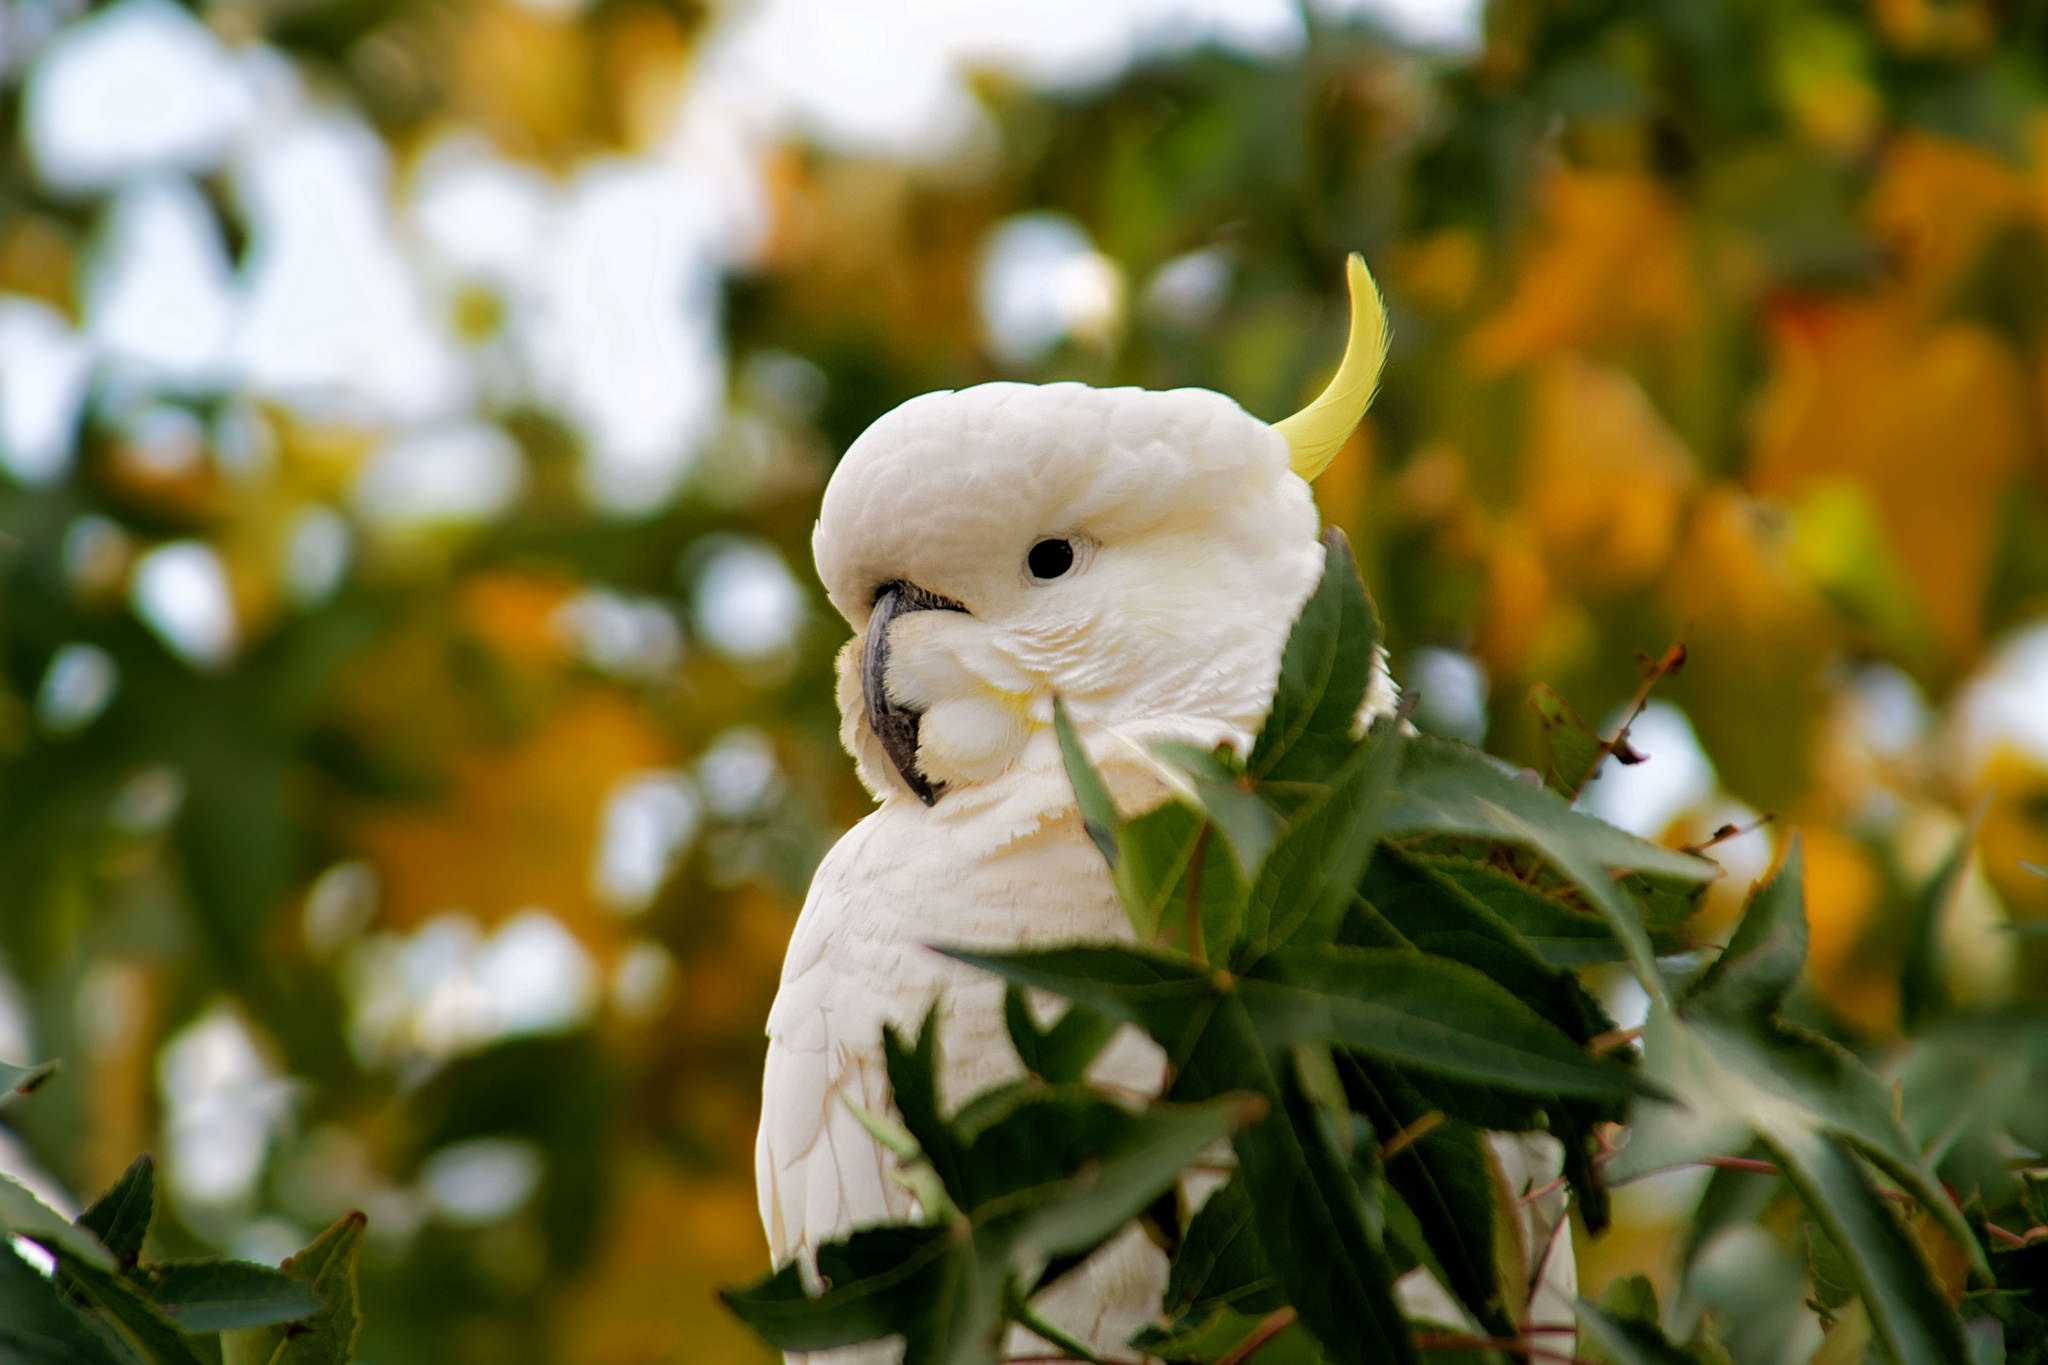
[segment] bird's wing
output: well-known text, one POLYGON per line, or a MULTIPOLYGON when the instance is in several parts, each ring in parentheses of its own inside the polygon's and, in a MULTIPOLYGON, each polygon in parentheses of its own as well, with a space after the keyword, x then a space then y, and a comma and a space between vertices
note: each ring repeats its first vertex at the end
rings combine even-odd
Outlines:
POLYGON ((906 1218, 913 1211, 909 1194, 890 1179, 889 1157, 862 1125, 851 1104, 877 1114, 888 1112, 888 1085, 878 1048, 882 1021, 892 1013, 877 996, 878 983, 845 970, 834 940, 848 932, 846 866, 855 859, 851 834, 822 863, 791 940, 779 992, 770 1014, 761 1121, 756 1150, 757 1193, 772 1255, 777 1266, 798 1258, 809 1264, 819 1244, 860 1226, 906 1218))

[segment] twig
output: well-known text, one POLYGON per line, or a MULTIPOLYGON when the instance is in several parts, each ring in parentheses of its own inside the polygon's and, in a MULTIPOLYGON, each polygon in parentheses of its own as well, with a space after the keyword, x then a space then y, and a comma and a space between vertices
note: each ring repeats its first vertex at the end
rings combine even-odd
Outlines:
POLYGON ((1566 1177, 1561 1175, 1540 1186, 1529 1190, 1517 1199, 1516 1206, 1521 1207, 1528 1205, 1544 1197, 1562 1187, 1566 1182, 1566 1177))
POLYGON ((1446 1121, 1446 1115, 1440 1110, 1432 1109, 1401 1129, 1381 1147, 1380 1156, 1382 1163, 1388 1162, 1405 1149, 1446 1121))
POLYGON ((1575 803, 1586 785, 1595 779, 1609 756, 1619 756, 1624 763, 1640 762, 1645 757, 1628 746, 1628 737, 1632 726, 1646 708, 1650 693, 1658 682, 1681 671, 1686 659, 1686 648, 1682 637, 1668 648, 1663 655, 1653 661, 1641 655, 1642 678, 1621 722, 1612 736, 1603 739, 1579 784, 1569 793, 1568 800, 1575 803))
POLYGON ((1234 1349, 1218 1361, 1216 1365, 1241 1365, 1295 1322, 1297 1314, 1293 1306, 1288 1306, 1277 1310, 1267 1316, 1257 1329, 1234 1349))
POLYGON ((1587 1045, 1589 1051, 1595 1055, 1602 1055, 1638 1040, 1643 1036, 1644 1030, 1641 1026, 1627 1029, 1618 1028, 1598 1035, 1589 1041, 1587 1045))
POLYGON ((1702 856, 1709 850, 1728 840, 1755 832, 1776 819, 1775 812, 1766 812, 1747 825, 1729 823, 1721 825, 1705 840, 1696 844, 1682 845, 1681 851, 1702 856))
POLYGON ((2028 1243, 2028 1238, 2012 1232, 1997 1224, 1988 1222, 1984 1225, 1986 1234, 1992 1239, 2010 1248, 2025 1247, 2028 1243))

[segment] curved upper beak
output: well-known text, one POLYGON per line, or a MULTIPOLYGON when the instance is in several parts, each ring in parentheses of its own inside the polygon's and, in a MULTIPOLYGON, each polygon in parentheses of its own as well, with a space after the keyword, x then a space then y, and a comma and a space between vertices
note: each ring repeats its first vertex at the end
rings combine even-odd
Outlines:
POLYGON ((890 650, 889 627, 898 616, 921 610, 966 611, 961 604, 900 580, 885 585, 878 591, 867 626, 863 651, 861 680, 867 720, 890 760, 907 785, 927 807, 933 805, 945 788, 928 780, 918 767, 919 727, 923 711, 891 701, 886 684, 890 650))

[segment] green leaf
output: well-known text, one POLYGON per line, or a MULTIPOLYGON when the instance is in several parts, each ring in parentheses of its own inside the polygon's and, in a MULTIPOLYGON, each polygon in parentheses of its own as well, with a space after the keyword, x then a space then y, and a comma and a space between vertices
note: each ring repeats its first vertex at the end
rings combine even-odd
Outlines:
MULTIPOLYGON (((1216 1142, 1263 1116, 1267 1105, 1242 1094, 1227 1094, 1196 1104, 1156 1103, 1135 1117, 1106 1102, 1096 1101, 1104 1113, 1123 1115, 1122 1130, 1105 1143, 1076 1143, 1066 1159, 1071 1171, 1057 1184, 1022 1189, 1003 1195, 1000 1209, 984 1204, 973 1210, 976 1223, 999 1229, 1011 1254, 1029 1260, 1079 1254, 1107 1240, 1177 1182, 1179 1172, 1216 1142)), ((1068 1122, 1060 1129, 1070 1140, 1076 1126, 1068 1122)))
POLYGON ((320 1311, 326 1303, 311 1285, 273 1268, 238 1260, 160 1262, 146 1267, 151 1296, 159 1306, 189 1332, 216 1332, 268 1326, 305 1319, 320 1311))
POLYGON ((1195 917, 1204 944, 1234 942, 1246 887, 1231 857, 1208 857, 1210 823, 1203 813, 1177 801, 1169 801, 1121 825, 1116 835, 1120 855, 1114 879, 1139 941, 1172 944, 1192 953, 1196 945, 1189 941, 1186 911, 1190 881, 1194 879, 1195 917))
POLYGON ((9 1365, 138 1365, 139 1358, 117 1339, 110 1327, 84 1315, 62 1299, 55 1284, 32 1267, 6 1242, 0 1239, 0 1360, 9 1365))
POLYGON ((1530 692, 1529 702, 1539 717, 1549 755, 1545 778, 1545 785, 1568 801, 1574 800, 1595 774, 1608 754, 1606 743, 1600 735, 1582 719, 1565 699, 1547 684, 1538 683, 1530 692))
POLYGON ((1047 990, 1089 1007, 1121 1023, 1134 1024, 1153 1036, 1174 1060, 1186 1055, 1215 1007, 1218 991, 1210 974, 1192 964, 1125 945, 1080 945, 996 954, 960 948, 938 948, 941 953, 1019 985, 1047 990))
POLYGON ((1852 1270, 1879 1347, 1895 1365, 1944 1365, 1967 1357, 1956 1309, 1937 1284, 1911 1233, 1870 1180, 1860 1163, 1836 1140, 1806 1128, 1787 1126, 1763 1135, 1763 1141, 1852 1270))
POLYGON ((145 1154, 134 1161, 112 1187, 78 1218, 77 1224, 97 1237, 125 1269, 137 1263, 153 1216, 155 1189, 153 1158, 145 1154))
POLYGON ((1252 878, 1263 863, 1280 828, 1273 809, 1261 797, 1227 747, 1205 750, 1186 745, 1169 743, 1154 746, 1158 756, 1178 769, 1213 826, 1223 837, 1231 853, 1240 879, 1252 878))
POLYGON ((1519 779, 1512 771, 1467 744, 1419 736, 1410 745, 1383 828, 1387 838, 1460 836, 1513 844, 1536 852, 1568 879, 1605 920, 1652 1000, 1664 998, 1664 986, 1639 909, 1615 884, 1614 871, 1635 871, 1687 883, 1705 883, 1720 874, 1708 861, 1641 840, 1606 823, 1571 809, 1555 792, 1519 779))
POLYGON ((1079 1082, 1118 1028, 1116 1022, 1085 1006, 1069 1003, 1058 1020, 1042 1031, 1034 1021, 1025 992, 1012 984, 1005 991, 1005 1022, 1010 1039, 1027 1071, 1052 1084, 1079 1082))
POLYGON ((1590 1345, 1595 1346, 1612 1365, 1700 1365, 1695 1356, 1672 1343, 1653 1319, 1623 1316, 1581 1298, 1577 1305, 1580 1322, 1590 1345))
POLYGON ((874 1340, 910 1329, 915 1332, 938 1310, 934 1307, 963 1271, 971 1273, 971 1262, 959 1253, 965 1230, 953 1226, 873 1228, 856 1232, 846 1239, 820 1248, 817 1262, 825 1286, 817 1293, 807 1292, 800 1267, 794 1263, 751 1285, 718 1291, 726 1305, 770 1344, 786 1351, 813 1351, 874 1340))
POLYGON ((1294 624, 1284 650, 1274 699, 1247 768, 1255 778, 1276 781, 1320 781, 1349 755, 1353 727, 1376 668, 1379 626, 1344 535, 1334 527, 1324 531, 1325 565, 1321 579, 1294 624))
POLYGON ((1902 956, 1900 995, 1903 1027, 1910 1034, 1920 1032, 1930 1021, 1952 1009, 1940 930, 1964 885, 1979 830, 1988 807, 1981 803, 1971 816, 1954 847, 1931 879, 1910 898, 1905 923, 1906 948, 1902 956))
POLYGON ((60 1248, 56 1252, 60 1280, 65 1288, 105 1314, 139 1359, 151 1365, 209 1365, 197 1344, 150 1301, 135 1284, 116 1271, 91 1264, 60 1248))
POLYGON ((1713 1010, 1734 1019, 1777 1011, 1797 979, 1807 956, 1807 926, 1803 906, 1804 865, 1799 836, 1793 833, 1776 874, 1755 888, 1738 927, 1724 951, 1682 994, 1682 1010, 1713 1010))
MULTIPOLYGON (((1496 1178, 1478 1128, 1456 1120, 1447 1120, 1425 1132, 1384 1163, 1385 1181, 1413 1213, 1444 1283, 1484 1328, 1494 1335, 1513 1336, 1516 1325, 1506 1313, 1494 1247, 1496 1178)), ((1345 1055, 1338 1062, 1350 1100, 1384 1141, 1430 1117, 1432 1109, 1427 1100, 1397 1073, 1358 1056, 1345 1055)))
POLYGON ((903 1125, 916 1140, 927 1163, 932 1167, 944 1189, 958 1202, 963 1179, 960 1164, 960 1144, 941 1116, 938 1091, 939 1055, 939 1002, 935 1000, 927 1013, 914 1044, 906 1045, 892 1024, 885 1027, 883 1041, 886 1068, 891 1088, 891 1101, 903 1125))
POLYGON ((1075 793, 1086 831, 1113 870, 1118 862, 1116 832, 1121 821, 1106 785, 1086 754, 1062 700, 1054 697, 1054 727, 1064 764, 1075 793))
POLYGON ((900 1332, 906 1339, 905 1363, 995 1361, 1003 1327, 1022 1295, 1026 1274, 1052 1259, 1089 1253, 1175 1184, 1181 1168, 1253 1115, 1244 1096, 1225 1096, 1203 1105, 1157 1104, 1136 1115, 1079 1086, 1044 1092, 1013 1088, 984 1110, 986 1125, 971 1142, 949 1131, 958 1182, 947 1190, 964 1212, 941 1226, 870 1229, 819 1250, 822 1291, 809 1294, 794 1264, 750 1287, 724 1291, 726 1302, 770 1343, 786 1350, 816 1350, 900 1332))
POLYGON ((115 1259, 90 1230, 72 1223, 40 1201, 35 1195, 10 1177, 0 1174, 0 1231, 22 1235, 52 1250, 62 1247, 87 1262, 108 1269, 115 1268, 115 1259))
POLYGON ((223 1343, 226 1365, 343 1365, 352 1360, 361 1322, 357 1283, 357 1266, 366 1219, 359 1213, 350 1213, 321 1233, 307 1248, 285 1261, 279 1270, 310 1288, 326 1305, 302 1322, 254 1328, 224 1334, 223 1343))
MULTIPOLYGON (((1213 1310, 1199 1320, 1176 1325, 1172 1330, 1147 1328, 1131 1343, 1148 1357, 1174 1362, 1215 1362, 1254 1359, 1245 1350, 1247 1343, 1267 1326, 1265 1314, 1254 1315, 1224 1306, 1213 1310)), ((1297 1322, 1264 1340, 1254 1348, 1257 1365, 1320 1365, 1325 1358, 1313 1339, 1297 1322)))
MULTIPOLYGON (((1364 744, 1356 747, 1332 779, 1326 794, 1297 813, 1279 836, 1246 900, 1241 937, 1250 955, 1280 947, 1297 939, 1327 943, 1333 938, 1378 844, 1380 829, 1407 740, 1397 725, 1381 724, 1364 744)), ((1211 955, 1221 957, 1224 950, 1212 942, 1211 955)))
MULTIPOLYGON (((1519 880, 1501 868, 1467 858, 1407 850, 1412 860, 1460 888, 1510 926, 1550 967, 1562 969, 1622 961, 1623 949, 1605 920, 1565 898, 1519 880)), ((1677 932, 1696 907, 1696 894, 1635 900, 1656 953, 1676 953, 1690 946, 1677 932)))
POLYGON ((1588 1053, 1517 998, 1472 968, 1423 953, 1332 946, 1286 950, 1269 956, 1235 988, 1264 1045, 1275 1049, 1299 1042, 1323 1042, 1357 1050, 1401 1066, 1520 1093, 1621 1100, 1646 1089, 1620 1062, 1588 1053))
POLYGON ((1416 1347, 1393 1295, 1394 1271, 1371 1227, 1377 1223, 1349 1169, 1348 1153, 1333 1150, 1324 1127, 1289 1066, 1274 1066, 1241 1002, 1234 998, 1224 1001, 1175 1088, 1195 1097, 1219 1086, 1255 1089, 1275 1102, 1275 1112, 1238 1135, 1233 1143, 1262 1249, 1287 1298, 1334 1365, 1400 1365, 1417 1361, 1416 1347))
POLYGON ((1830 1310, 1838 1309, 1855 1296, 1858 1283, 1854 1268, 1835 1241, 1819 1225, 1808 1225, 1807 1232, 1809 1277, 1814 1291, 1814 1298, 1830 1310))
POLYGON ((1364 891, 1387 921, 1417 948, 1465 963, 1486 975, 1578 1042, 1583 1043, 1614 1029, 1613 1021, 1571 972, 1552 966, 1521 933, 1462 883, 1394 848, 1376 861, 1364 891))
POLYGON ((1253 1226, 1253 1210, 1241 1176, 1235 1175, 1205 1201, 1189 1224, 1171 1269, 1164 1305, 1177 1316, 1205 1317, 1220 1306, 1248 1314, 1262 1314, 1282 1306, 1276 1279, 1265 1258, 1253 1226))

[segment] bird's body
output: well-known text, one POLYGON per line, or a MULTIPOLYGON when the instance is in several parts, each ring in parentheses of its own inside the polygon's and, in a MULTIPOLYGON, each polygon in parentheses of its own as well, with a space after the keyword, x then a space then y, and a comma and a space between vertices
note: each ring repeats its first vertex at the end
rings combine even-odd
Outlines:
MULTIPOLYGON (((928 949, 929 944, 1001 949, 1132 936, 1108 869, 1084 830, 1051 723, 1057 695, 1121 808, 1132 813, 1169 796, 1154 747, 1164 742, 1247 750, 1272 700, 1287 632, 1322 572, 1325 555, 1309 485, 1364 410, 1384 346, 1375 290, 1354 258, 1352 349, 1325 399, 1276 428, 1213 392, 993 384, 916 398, 883 417, 850 448, 827 489, 813 545, 822 581, 856 634, 840 657, 842 737, 879 804, 823 860, 794 933, 771 1017, 756 1172, 763 1218, 776 1264, 810 1264, 821 1243, 917 1212, 885 1151, 854 1111, 888 1112, 882 1026, 913 1030, 938 1002, 941 1104, 949 1109, 1022 1070, 1006 1037, 1002 983, 928 949)), ((1068 1333, 1112 1354, 1158 1308, 1167 1259, 1133 1226, 1034 1304, 1068 1333)), ((1149 1098, 1165 1085, 1164 1057, 1148 1039, 1126 1029, 1099 1058, 1090 1079, 1149 1098)), ((839 1365, 892 1359, 886 1345, 826 1353, 839 1365)), ((1369 711, 1391 705, 1390 682, 1366 700, 1369 711)))
MULTIPOLYGON (((912 1213, 911 1196, 888 1177, 892 1162, 848 1105, 887 1110, 880 1042, 884 1022, 912 1031, 939 1001, 942 1101, 952 1107, 1021 1069, 1005 1034, 1002 983, 929 950, 928 945, 999 947, 1130 938, 1131 929, 1102 858, 1084 832, 1050 723, 1054 693, 1066 699, 1096 760, 1128 809, 1164 797, 1150 746, 1165 741, 1246 746, 1270 702, 1286 633, 1324 560, 1308 486, 1286 472, 1287 448, 1272 430, 1215 393, 994 385, 914 400, 868 432, 843 463, 860 498, 844 522, 902 527, 903 546, 840 548, 841 503, 828 491, 818 553, 828 586, 851 578, 852 620, 875 584, 907 581, 978 611, 923 610, 888 621, 891 688, 920 709, 922 771, 942 792, 928 805, 881 752, 863 693, 864 638, 841 655, 845 739, 881 804, 833 848, 818 871, 792 939, 771 1018, 756 1180, 775 1260, 808 1260, 822 1241, 912 1213), (1017 585, 1017 564, 1046 530, 1089 539, 1087 577, 1125 587, 1040 608, 1043 585, 1017 585), (1179 525, 1170 496, 1176 485, 1243 513, 1235 535, 1222 514, 1179 525), (1158 547, 1198 548, 1209 541, 1219 556, 1185 555, 1158 584, 1143 582, 1158 547), (937 534, 917 535, 908 506, 927 497, 953 514, 937 534), (1103 507, 1102 476, 1123 467, 1130 482, 1103 507), (1151 509, 1118 506, 1148 488, 1165 497, 1151 509), (986 557, 1002 567, 980 584, 970 566, 986 557), (1027 492, 988 488, 1005 469, 1027 492), (1257 609, 1201 609, 1225 598, 1257 609), (862 554, 885 566, 860 572, 862 554)), ((1083 1337, 1114 1347, 1146 1315, 1164 1284, 1165 1257, 1130 1232, 1057 1293, 1048 1313, 1083 1337)), ((1091 1078, 1140 1095, 1157 1095, 1165 1079, 1162 1055, 1148 1039, 1126 1030, 1099 1059, 1091 1078)))

